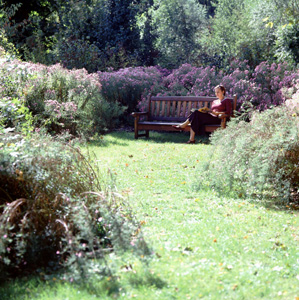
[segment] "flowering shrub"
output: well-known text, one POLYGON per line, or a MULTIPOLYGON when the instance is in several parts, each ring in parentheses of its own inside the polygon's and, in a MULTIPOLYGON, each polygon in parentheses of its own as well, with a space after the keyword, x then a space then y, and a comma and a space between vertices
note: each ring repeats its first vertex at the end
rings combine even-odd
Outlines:
POLYGON ((29 134, 33 129, 33 119, 31 114, 28 108, 24 105, 24 101, 21 101, 17 98, 8 97, 2 96, 0 99, 0 134, 4 132, 14 131, 14 130, 23 132, 23 134, 29 134))
POLYGON ((63 68, 58 64, 48 67, 44 65, 21 62, 17 60, 4 60, 0 65, 0 78, 2 81, 1 90, 4 95, 13 95, 19 99, 23 99, 26 105, 35 117, 38 126, 46 126, 49 132, 60 133, 67 131, 73 134, 79 134, 89 135, 99 131, 104 131, 110 126, 114 126, 114 121, 124 110, 116 103, 109 103, 102 97, 101 86, 96 73, 88 74, 86 70, 82 69, 78 70, 68 70, 63 68), (7 83, 7 79, 3 80, 9 75, 11 85, 7 83), (109 109, 106 114, 101 113, 105 109, 109 109), (113 110, 113 114, 109 113, 113 110))
POLYGON ((51 127, 55 132, 59 132, 63 129, 61 128, 66 128, 66 131, 71 134, 76 134, 76 127, 77 123, 75 119, 77 110, 78 109, 77 105, 73 102, 70 102, 60 103, 56 100, 45 100, 45 108, 44 113, 47 117, 47 123, 51 123, 51 127))
POLYGON ((253 70, 250 69, 246 61, 240 61, 234 60, 228 68, 217 72, 215 68, 211 67, 196 67, 186 64, 175 70, 170 74, 163 77, 161 81, 156 81, 154 85, 146 89, 142 95, 142 98, 138 105, 140 110, 146 110, 148 106, 148 96, 150 93, 154 95, 185 95, 208 96, 214 96, 214 87, 219 84, 223 84, 226 88, 228 97, 237 94, 238 98, 238 109, 244 103, 249 102, 257 109, 261 111, 271 107, 276 106, 284 102, 286 98, 283 93, 283 89, 292 87, 299 77, 299 73, 294 70, 292 65, 285 63, 279 64, 263 62, 253 70))
POLYGON ((246 91, 249 87, 251 83, 250 80, 252 73, 249 66, 247 65, 247 61, 233 61, 228 71, 223 76, 221 80, 221 82, 225 87, 229 95, 233 95, 236 94, 240 97, 244 96, 244 91, 246 94, 246 91))
POLYGON ((299 77, 299 73, 294 70, 292 65, 285 63, 280 64, 263 62, 252 71, 246 61, 234 60, 226 70, 218 70, 213 67, 194 67, 187 63, 172 71, 158 67, 146 67, 126 68, 115 71, 101 72, 89 74, 84 69, 76 70, 68 70, 63 68, 58 64, 49 67, 39 64, 24 63, 16 60, 3 60, 0 64, 0 93, 4 96, 16 97, 23 100, 26 105, 38 121, 39 126, 45 126, 49 132, 60 133, 66 131, 72 134, 80 133, 88 135, 98 131, 114 128, 120 120, 123 121, 127 119, 129 114, 138 107, 142 111, 148 110, 148 95, 179 95, 214 96, 214 87, 221 83, 226 87, 228 96, 238 95, 238 110, 245 102, 260 111, 279 105, 285 101, 286 97, 283 91, 293 87, 299 77))
POLYGON ((297 114, 294 114, 284 105, 260 112, 255 111, 250 122, 235 120, 230 121, 226 130, 215 132, 212 136, 213 154, 210 160, 207 164, 201 166, 199 183, 202 189, 208 188, 230 197, 252 197, 261 200, 287 204, 291 201, 297 201, 298 197, 299 181, 299 119, 297 114))
POLYGON ((141 96, 142 100, 138 103, 138 108, 143 111, 148 109, 148 98, 149 94, 156 95, 164 95, 187 96, 189 95, 214 96, 214 87, 218 84, 221 77, 217 74, 215 69, 211 67, 204 68, 202 67, 193 67, 189 64, 184 64, 179 69, 173 70, 170 74, 166 74, 167 76, 162 77, 162 80, 156 81, 154 85, 147 88, 141 96))
POLYGON ((33 119, 31 113, 28 108, 25 104, 25 100, 21 92, 20 84, 14 80, 11 76, 9 72, 0 73, 0 133, 14 130, 21 131, 26 134, 33 130, 33 119))
POLYGON ((212 67, 208 67, 204 68, 200 67, 193 67, 189 64, 184 64, 179 68, 175 70, 169 75, 165 78, 163 84, 167 90, 176 95, 180 96, 189 95, 207 95, 211 93, 219 76, 216 73, 215 69, 212 67))
POLYGON ((274 63, 263 62, 256 67, 254 71, 250 80, 251 85, 246 92, 246 97, 260 110, 264 110, 272 106, 276 106, 280 104, 285 101, 285 97, 283 96, 282 89, 291 87, 295 82, 296 79, 299 78, 299 73, 294 71, 293 67, 289 64, 285 63, 278 64, 274 63))
POLYGON ((50 115, 53 111, 56 114, 58 118, 62 117, 62 115, 66 115, 64 116, 69 117, 72 119, 77 110, 77 105, 72 102, 61 103, 61 104, 56 100, 46 100, 45 103, 45 111, 49 113, 50 115))
POLYGON ((127 113, 131 112, 135 109, 137 104, 145 90, 152 86, 156 85, 157 83, 162 81, 163 75, 165 74, 165 70, 157 67, 138 67, 134 68, 127 68, 121 69, 117 71, 102 72, 98 72, 99 80, 102 86, 102 93, 103 97, 107 102, 112 103, 119 103, 122 105, 127 107, 127 113))

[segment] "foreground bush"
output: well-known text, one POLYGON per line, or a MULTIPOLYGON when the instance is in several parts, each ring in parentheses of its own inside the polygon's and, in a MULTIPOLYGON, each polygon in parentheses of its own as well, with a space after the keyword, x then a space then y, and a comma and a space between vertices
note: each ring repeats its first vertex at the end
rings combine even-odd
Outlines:
MULTIPOLYGON (((89 272, 94 272, 90 266, 86 267, 91 261, 86 258, 97 258, 103 263, 104 251, 118 251, 127 250, 136 251, 140 254, 147 254, 147 247, 140 233, 139 226, 133 217, 129 208, 120 197, 102 184, 90 159, 84 157, 79 150, 55 141, 47 137, 35 136, 29 139, 24 139, 19 135, 0 135, 0 272, 0 276, 13 275, 29 270, 45 267, 58 268, 62 266, 67 266, 73 269, 72 276, 87 276, 89 272)), ((106 267, 97 268, 97 274, 102 275, 108 272, 106 267)))
POLYGON ((252 120, 249 122, 238 120, 231 121, 225 130, 217 131, 212 135, 213 153, 210 162, 204 165, 200 171, 200 184, 201 188, 208 188, 218 191, 219 193, 234 197, 253 197, 262 200, 270 200, 275 202, 286 203, 296 199, 298 194, 299 180, 299 119, 298 114, 288 107, 283 106, 261 112, 255 112, 252 116, 252 120))

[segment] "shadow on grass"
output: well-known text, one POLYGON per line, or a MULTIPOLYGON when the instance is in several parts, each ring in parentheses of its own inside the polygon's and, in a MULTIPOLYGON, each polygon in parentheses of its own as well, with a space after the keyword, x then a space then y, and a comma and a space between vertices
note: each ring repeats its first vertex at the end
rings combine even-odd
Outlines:
POLYGON ((138 287, 136 288, 143 286, 149 286, 154 287, 158 289, 161 289, 167 286, 167 282, 163 280, 156 275, 152 274, 148 272, 149 273, 139 275, 137 274, 132 275, 129 280, 130 284, 133 286, 138 287))
MULTIPOLYGON (((101 280, 94 280, 90 279, 83 283, 56 282, 52 281, 43 281, 37 276, 31 276, 30 278, 26 277, 13 280, 8 280, 0 284, 0 299, 3 300, 37 299, 39 299, 45 291, 49 295, 62 293, 63 296, 64 291, 71 289, 73 293, 80 292, 91 297, 100 297, 105 295, 114 299, 119 296, 120 291, 124 291, 126 287, 122 285, 118 278, 106 277, 101 280)), ((144 286, 153 287, 158 289, 162 289, 168 284, 160 278, 148 272, 141 274, 132 274, 128 280, 129 284, 137 288, 144 286)), ((74 299, 80 299, 79 297, 74 299)))
POLYGON ((41 283, 37 276, 36 278, 31 276, 29 277, 25 276, 21 278, 8 279, 4 281, 1 282, 0 287, 0 299, 3 300, 24 299, 26 296, 29 300, 31 291, 36 289, 41 283))
MULTIPOLYGON (((150 131, 149 138, 141 137, 136 140, 134 137, 134 132, 128 131, 129 130, 123 131, 120 130, 108 133, 107 136, 113 137, 108 139, 104 135, 88 143, 92 146, 103 147, 107 147, 113 145, 124 146, 128 146, 128 143, 135 141, 147 143, 149 142, 154 143, 164 143, 185 144, 189 139, 189 132, 166 132, 150 131)), ((196 136, 196 144, 209 144, 210 140, 208 135, 204 136, 196 136)))
MULTIPOLYGON (((101 281, 81 283, 57 282, 41 281, 38 277, 29 279, 24 278, 20 278, 14 281, 8 281, 0 286, 0 300, 6 300, 35 299, 43 298, 42 294, 47 291, 48 296, 53 294, 53 296, 58 293, 62 293, 62 294, 70 289, 76 292, 84 292, 85 295, 90 295, 90 298, 99 297, 104 294, 113 297, 118 296, 121 286, 119 282, 115 279, 108 280, 105 278, 101 281)), ((80 299, 78 296, 74 299, 80 299)))
POLYGON ((92 146, 99 147, 119 146, 128 146, 128 143, 124 141, 123 140, 120 136, 117 140, 108 141, 103 138, 103 139, 101 138, 90 141, 88 144, 92 146))
MULTIPOLYGON (((109 280, 106 278, 99 282, 90 283, 82 285, 81 289, 85 289, 89 294, 94 295, 101 296, 104 292, 113 298, 115 298, 119 296, 120 291, 124 291, 128 287, 122 285, 119 281, 117 277, 109 280)), ((157 289, 163 289, 167 284, 166 282, 157 276, 148 272, 140 274, 132 274, 128 279, 128 283, 132 286, 138 289, 138 288, 147 286, 148 287, 153 287, 157 289)))
POLYGON ((108 281, 107 278, 102 279, 104 280, 93 282, 89 282, 82 285, 79 285, 80 289, 80 290, 84 290, 89 294, 92 296, 96 296, 99 297, 104 294, 106 294, 115 298, 119 296, 119 293, 122 287, 120 283, 118 282, 117 278, 111 278, 110 280, 110 276, 108 281))

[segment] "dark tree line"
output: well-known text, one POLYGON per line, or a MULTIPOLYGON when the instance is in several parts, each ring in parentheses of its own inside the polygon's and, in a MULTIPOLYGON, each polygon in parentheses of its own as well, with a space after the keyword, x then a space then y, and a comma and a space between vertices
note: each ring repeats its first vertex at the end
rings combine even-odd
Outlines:
POLYGON ((252 66, 264 60, 299 62, 298 48, 299 44, 298 33, 299 0, 285 0, 283 6, 275 0, 133 0, 9 0, 1 2, 1 46, 13 45, 17 53, 22 59, 49 64, 59 62, 69 68, 85 68, 91 72, 112 68, 116 69, 129 66, 147 66, 158 64, 165 67, 172 68, 184 63, 199 65, 213 64, 223 68, 232 58, 247 59, 252 66))

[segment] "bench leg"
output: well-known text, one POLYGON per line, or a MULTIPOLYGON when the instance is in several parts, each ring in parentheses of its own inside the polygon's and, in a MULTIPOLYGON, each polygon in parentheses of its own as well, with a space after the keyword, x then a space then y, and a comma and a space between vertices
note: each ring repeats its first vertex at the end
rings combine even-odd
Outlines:
POLYGON ((226 128, 226 118, 223 118, 221 124, 221 128, 224 129, 226 128))
POLYGON ((135 139, 138 139, 138 129, 135 128, 134 132, 135 134, 135 139))
POLYGON ((138 125, 139 117, 136 117, 134 121, 134 127, 135 139, 138 139, 138 125))
POLYGON ((147 137, 145 138, 149 138, 149 130, 146 130, 145 136, 147 137))

